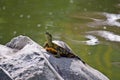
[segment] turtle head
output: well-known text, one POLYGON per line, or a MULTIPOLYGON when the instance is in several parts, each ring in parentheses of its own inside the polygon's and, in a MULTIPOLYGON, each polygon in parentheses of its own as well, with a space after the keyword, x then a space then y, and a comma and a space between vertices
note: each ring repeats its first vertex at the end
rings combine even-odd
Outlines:
POLYGON ((52 36, 49 32, 45 32, 47 41, 49 46, 52 46, 52 36))

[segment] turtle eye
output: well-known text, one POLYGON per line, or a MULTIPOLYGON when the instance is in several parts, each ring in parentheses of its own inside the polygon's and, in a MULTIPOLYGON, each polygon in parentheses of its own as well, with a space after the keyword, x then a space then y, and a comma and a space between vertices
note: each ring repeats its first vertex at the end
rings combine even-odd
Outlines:
POLYGON ((47 32, 45 32, 45 34, 50 34, 47 32))

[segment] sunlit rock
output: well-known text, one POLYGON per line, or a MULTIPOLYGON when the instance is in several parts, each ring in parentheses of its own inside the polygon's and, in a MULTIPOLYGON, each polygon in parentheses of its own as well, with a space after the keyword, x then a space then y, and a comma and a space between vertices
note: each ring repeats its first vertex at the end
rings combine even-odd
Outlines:
MULTIPOLYGON (((19 36, 15 38, 13 38, 8 44, 7 42, 6 46, 2 45, 1 44, 0 49, 1 47, 0 52, 1 57, 0 62, 0 67, 1 67, 9 73, 12 79, 17 80, 109 80, 107 77, 98 71, 94 69, 85 63, 85 64, 81 61, 76 59, 70 58, 66 58, 64 57, 60 58, 56 58, 51 54, 45 51, 43 48, 28 37, 24 36, 19 36)), ((1 79, 1 74, 0 77, 1 79)))

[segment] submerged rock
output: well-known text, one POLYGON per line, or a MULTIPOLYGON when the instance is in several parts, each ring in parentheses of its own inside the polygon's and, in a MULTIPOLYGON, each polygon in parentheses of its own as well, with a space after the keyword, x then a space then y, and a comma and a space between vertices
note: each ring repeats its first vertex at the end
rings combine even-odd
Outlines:
MULTIPOLYGON (((5 45, 7 46, 1 45, 0 46, 0 67, 7 71, 13 80, 109 80, 107 77, 98 71, 89 66, 90 65, 85 64, 81 61, 77 59, 73 58, 66 58, 64 57, 60 58, 56 58, 51 54, 45 51, 43 48, 28 37, 24 36, 18 36, 10 41, 10 42, 5 45)), ((1 79, 1 74, 0 77, 1 79)))

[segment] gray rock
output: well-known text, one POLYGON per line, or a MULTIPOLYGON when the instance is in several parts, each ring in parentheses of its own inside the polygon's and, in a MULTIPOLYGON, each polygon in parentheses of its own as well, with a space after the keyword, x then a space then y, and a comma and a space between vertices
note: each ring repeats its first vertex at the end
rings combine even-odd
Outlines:
MULTIPOLYGON (((10 41, 10 42, 5 45, 7 46, 1 45, 0 46, 0 67, 1 67, 9 73, 12 78, 12 79, 17 80, 109 80, 107 77, 98 71, 94 69, 88 65, 87 64, 83 64, 82 61, 72 58, 63 58, 65 57, 60 58, 56 58, 51 54, 45 51, 40 45, 36 43, 28 37, 24 36, 18 36, 10 41)), ((0 76, 1 78, 1 74, 0 76)))
POLYGON ((13 80, 6 71, 1 68, 0 69, 0 80, 13 80))

